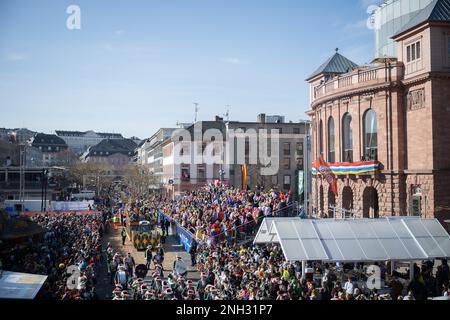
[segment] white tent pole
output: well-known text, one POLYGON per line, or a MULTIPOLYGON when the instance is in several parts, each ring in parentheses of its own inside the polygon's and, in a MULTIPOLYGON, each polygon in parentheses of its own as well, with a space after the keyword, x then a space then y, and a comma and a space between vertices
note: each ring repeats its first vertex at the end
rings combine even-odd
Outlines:
POLYGON ((414 280, 414 262, 410 262, 409 270, 410 274, 410 281, 414 280))
POLYGON ((395 270, 395 261, 391 261, 390 266, 391 276, 394 272, 395 270))
POLYGON ((303 281, 306 277, 306 261, 302 261, 302 279, 303 281))

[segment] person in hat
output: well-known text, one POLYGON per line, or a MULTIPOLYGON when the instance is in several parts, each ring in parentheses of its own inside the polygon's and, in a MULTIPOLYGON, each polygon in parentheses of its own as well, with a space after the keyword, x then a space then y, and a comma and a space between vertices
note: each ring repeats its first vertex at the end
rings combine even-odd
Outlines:
POLYGON ((127 290, 123 290, 121 294, 122 300, 129 300, 130 296, 127 290))
POLYGON ((150 291, 145 291, 144 298, 144 300, 151 300, 152 294, 150 291))
POLYGON ((149 270, 151 266, 151 262, 153 257, 152 251, 152 247, 150 246, 148 246, 144 254, 144 256, 146 260, 146 265, 148 270, 149 270))
POLYGON ((113 290, 113 296, 112 300, 121 300, 121 289, 117 287, 113 290))

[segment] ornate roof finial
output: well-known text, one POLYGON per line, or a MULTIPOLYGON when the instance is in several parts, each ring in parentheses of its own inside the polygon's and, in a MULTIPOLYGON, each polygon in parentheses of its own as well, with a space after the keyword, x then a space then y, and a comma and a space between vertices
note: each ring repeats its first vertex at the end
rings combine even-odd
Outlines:
POLYGON ((339 48, 337 48, 335 49, 336 53, 339 51, 339 48))

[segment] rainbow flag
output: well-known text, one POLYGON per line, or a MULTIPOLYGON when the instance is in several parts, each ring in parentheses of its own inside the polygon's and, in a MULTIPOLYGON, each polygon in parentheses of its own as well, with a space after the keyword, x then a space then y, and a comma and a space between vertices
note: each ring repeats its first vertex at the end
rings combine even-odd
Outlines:
MULTIPOLYGON (((363 174, 372 173, 378 170, 380 166, 380 162, 376 161, 369 161, 367 162, 341 163, 334 163, 328 164, 331 170, 334 175, 359 175, 363 174)), ((320 174, 316 167, 313 165, 312 171, 312 175, 316 175, 320 174)))

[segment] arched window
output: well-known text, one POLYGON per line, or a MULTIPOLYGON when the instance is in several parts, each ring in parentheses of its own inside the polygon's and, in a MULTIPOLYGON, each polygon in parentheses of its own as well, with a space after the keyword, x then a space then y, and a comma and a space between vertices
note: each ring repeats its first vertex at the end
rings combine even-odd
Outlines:
POLYGON ((335 126, 333 117, 330 117, 328 121, 328 162, 330 163, 334 163, 335 161, 335 126))
POLYGON ((322 120, 320 120, 319 127, 319 147, 320 155, 321 157, 324 153, 323 142, 323 124, 322 120))
POLYGON ((352 121, 352 116, 348 113, 346 113, 343 118, 342 125, 343 130, 342 134, 343 138, 343 161, 346 162, 353 162, 353 137, 351 125, 352 121))
POLYGON ((374 110, 370 109, 364 115, 364 159, 368 161, 369 160, 378 160, 377 149, 377 115, 374 110))

